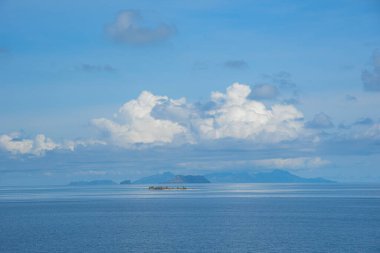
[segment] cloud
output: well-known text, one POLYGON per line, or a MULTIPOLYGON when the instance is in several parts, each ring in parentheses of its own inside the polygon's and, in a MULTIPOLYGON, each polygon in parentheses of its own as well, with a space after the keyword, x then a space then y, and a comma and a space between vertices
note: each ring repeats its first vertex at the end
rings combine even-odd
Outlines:
POLYGON ((78 68, 81 70, 85 72, 113 72, 117 70, 112 66, 107 64, 103 65, 87 64, 83 64, 78 68))
POLYGON ((169 120, 159 119, 152 116, 152 110, 157 106, 166 102, 170 104, 182 103, 181 101, 171 100, 165 96, 156 96, 147 91, 143 91, 137 99, 129 101, 123 105, 115 116, 115 120, 111 120, 104 118, 100 118, 92 120, 93 124, 107 135, 109 140, 112 143, 122 147, 131 147, 132 144, 161 144, 173 142, 176 135, 185 134, 186 132, 186 128, 178 123, 169 120))
POLYGON ((249 67, 249 66, 247 62, 243 60, 229 60, 227 61, 223 64, 226 68, 241 70, 246 69, 249 67))
POLYGON ((349 124, 341 124, 338 129, 327 134, 318 136, 320 137, 319 149, 326 153, 327 152, 331 154, 360 155, 379 154, 380 150, 380 122, 375 120, 371 118, 362 118, 349 124))
POLYGON ((94 118, 91 122, 101 133, 100 138, 87 140, 67 140, 61 143, 56 143, 42 134, 37 135, 34 139, 26 138, 20 138, 19 134, 11 135, 4 134, 0 136, 0 147, 5 150, 14 154, 30 154, 39 156, 56 149, 74 150, 80 146, 85 147, 95 145, 103 145, 107 144, 129 149, 166 145, 199 144, 207 143, 213 145, 221 141, 231 142, 238 141, 253 143, 270 144, 294 140, 304 135, 303 114, 295 107, 291 105, 277 104, 267 106, 263 103, 250 98, 251 88, 246 84, 234 83, 226 89, 226 93, 218 92, 212 92, 208 103, 188 103, 185 98, 174 99, 164 96, 155 95, 148 91, 143 91, 138 97, 123 104, 113 118, 94 118))
POLYGON ((380 92, 380 50, 378 49, 377 49, 373 51, 371 59, 371 66, 372 70, 368 70, 368 69, 362 71, 361 79, 363 84, 364 90, 374 92, 380 92))
POLYGON ((57 143, 43 134, 39 134, 32 138, 22 138, 19 133, 15 132, 16 133, 6 134, 0 135, 0 149, 4 150, 11 153, 15 155, 26 155, 43 156, 46 152, 56 150, 58 149, 74 151, 78 146, 86 147, 92 145, 104 145, 105 143, 101 141, 97 140, 67 140, 62 143, 57 143))
POLYGON ((331 128, 335 126, 334 125, 331 120, 331 118, 327 115, 325 113, 321 112, 321 113, 316 114, 313 119, 313 120, 306 122, 306 125, 308 128, 321 129, 331 128))
POLYGON ((345 97, 346 100, 349 101, 356 102, 357 101, 357 97, 352 95, 347 94, 345 97))
POLYGON ((366 118, 361 118, 357 120, 357 121, 352 124, 354 125, 373 125, 374 123, 374 122, 371 118, 365 117, 366 118))
POLYGON ((213 92, 210 99, 215 103, 215 107, 205 112, 205 116, 196 122, 194 122, 201 137, 208 139, 215 139, 232 138, 250 140, 261 142, 278 142, 286 140, 296 139, 303 129, 303 124, 301 120, 304 115, 292 105, 286 105, 276 104, 268 108, 262 103, 248 98, 251 92, 250 86, 242 84, 235 83, 228 87, 225 94, 218 92, 213 92))
POLYGON ((297 89, 297 85, 295 83, 292 79, 292 75, 288 72, 284 71, 282 71, 272 75, 264 75, 264 78, 271 80, 273 83, 278 84, 280 88, 285 89, 293 89, 293 90, 297 89))
POLYGON ((92 139, 88 139, 86 140, 67 140, 63 142, 63 143, 59 145, 61 149, 66 149, 72 151, 79 147, 84 147, 100 145, 106 145, 106 142, 100 140, 92 139))
POLYGON ((208 106, 203 107, 195 104, 188 104, 184 98, 176 100, 163 96, 157 96, 147 91, 142 92, 139 97, 126 103, 121 107, 113 120, 104 118, 94 119, 93 124, 104 133, 110 143, 123 147, 130 147, 134 144, 172 144, 175 140, 190 143, 231 138, 252 141, 273 143, 296 139, 303 131, 302 113, 291 105, 276 104, 268 108, 261 102, 249 99, 251 88, 247 85, 235 83, 226 89, 226 94, 219 92, 213 92, 208 106))
POLYGON ((38 156, 45 154, 46 151, 50 151, 59 148, 60 146, 52 141, 51 139, 46 137, 42 134, 38 134, 34 139, 20 139, 17 134, 11 135, 4 134, 0 136, 0 148, 1 148, 13 154, 30 154, 38 156))
POLYGON ((175 27, 164 23, 159 24, 154 27, 143 26, 142 22, 143 18, 138 11, 130 10, 124 10, 118 14, 115 21, 106 27, 106 31, 107 35, 115 41, 128 44, 147 44, 159 41, 165 40, 173 36, 176 32, 175 27))
POLYGON ((252 87, 251 96, 252 98, 261 99, 271 99, 275 98, 278 94, 278 90, 276 86, 268 84, 259 84, 252 87))
POLYGON ((287 169, 291 170, 314 169, 323 167, 331 163, 330 161, 323 159, 319 157, 296 157, 292 158, 276 158, 266 159, 244 160, 236 160, 228 161, 224 160, 200 162, 198 161, 185 162, 181 162, 177 164, 178 167, 204 170, 208 170, 233 169, 237 170, 242 169, 287 169))
POLYGON ((339 135, 344 135, 344 130, 350 130, 350 132, 351 133, 347 134, 351 136, 351 138, 355 136, 360 136, 373 125, 377 124, 377 122, 373 119, 369 117, 362 117, 351 123, 340 123, 339 127, 341 130, 341 134, 339 135))
POLYGON ((295 105, 300 104, 300 100, 299 102, 298 98, 285 98, 282 102, 285 104, 295 105))
MULTIPOLYGON (((262 77, 266 80, 263 82, 267 84, 263 85, 260 85, 257 87, 258 91, 256 91, 264 94, 269 98, 277 98, 281 99, 282 103, 296 105, 301 103, 299 96, 300 92, 296 84, 292 79, 290 72, 282 71, 274 74, 263 74, 262 77)), ((253 87, 253 93, 255 93, 255 87, 253 87)))
POLYGON ((269 159, 257 160, 252 163, 255 165, 261 167, 275 168, 296 169, 310 169, 322 167, 327 165, 330 164, 330 161, 322 159, 319 157, 303 157, 299 158, 281 158, 269 159))
MULTIPOLYGON (((377 124, 374 124, 366 130, 363 132, 361 137, 372 140, 376 141, 380 141, 380 123, 375 123, 377 124)), ((378 142, 377 144, 379 144, 378 142)))

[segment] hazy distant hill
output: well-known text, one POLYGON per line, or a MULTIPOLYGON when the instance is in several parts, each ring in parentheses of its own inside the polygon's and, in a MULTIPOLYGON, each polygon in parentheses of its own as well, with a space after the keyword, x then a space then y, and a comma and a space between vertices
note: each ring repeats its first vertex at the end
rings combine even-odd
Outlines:
POLYGON ((170 172, 165 172, 165 173, 153 175, 152 176, 144 177, 132 183, 137 184, 154 184, 173 183, 209 183, 209 180, 203 176, 197 175, 176 175, 170 172))
POLYGON ((252 177, 249 173, 245 172, 221 172, 219 173, 206 174, 205 176, 213 183, 249 183, 253 181, 252 177))
POLYGON ((176 175, 170 172, 167 172, 146 177, 139 179, 132 183, 137 184, 153 184, 176 183, 245 183, 330 183, 334 182, 323 178, 305 178, 297 176, 287 171, 283 170, 274 170, 267 172, 258 172, 254 173, 248 172, 227 172, 215 173, 207 174, 203 176, 199 175, 176 175))
POLYGON ((168 183, 210 183, 210 181, 206 178, 204 176, 196 175, 176 175, 176 176, 167 182, 168 183))
POLYGON ((131 181, 129 180, 124 180, 119 183, 122 184, 120 185, 131 184, 131 181))
POLYGON ((133 182, 135 184, 156 184, 165 183, 169 181, 175 177, 174 173, 166 172, 165 173, 157 174, 150 176, 144 177, 133 182))
POLYGON ((213 173, 205 175, 212 183, 332 183, 334 182, 323 178, 305 178, 294 175, 287 171, 283 170, 272 170, 274 171, 266 172, 249 173, 247 172, 235 172, 213 173))
POLYGON ((113 185, 117 184, 113 181, 111 180, 94 180, 92 181, 78 181, 70 182, 69 185, 72 186, 87 186, 104 185, 113 185))

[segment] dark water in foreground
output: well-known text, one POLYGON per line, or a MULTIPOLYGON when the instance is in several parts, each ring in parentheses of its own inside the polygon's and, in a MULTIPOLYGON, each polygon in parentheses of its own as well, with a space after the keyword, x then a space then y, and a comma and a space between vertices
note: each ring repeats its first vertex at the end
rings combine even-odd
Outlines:
POLYGON ((29 188, 7 187, 0 187, 0 252, 335 252, 380 252, 380 185, 316 184, 309 185, 295 184, 211 184, 207 185, 193 185, 193 189, 185 191, 148 191, 145 186, 73 187, 33 187, 29 188))

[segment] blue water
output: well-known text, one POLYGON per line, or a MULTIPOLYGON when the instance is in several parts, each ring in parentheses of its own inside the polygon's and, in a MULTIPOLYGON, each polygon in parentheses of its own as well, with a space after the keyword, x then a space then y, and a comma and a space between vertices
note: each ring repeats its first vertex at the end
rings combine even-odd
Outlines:
POLYGON ((193 189, 182 191, 150 191, 144 186, 70 187, 66 186, 44 187, 0 187, 0 252, 335 252, 380 252, 380 185, 338 184, 207 184, 188 186, 193 189))

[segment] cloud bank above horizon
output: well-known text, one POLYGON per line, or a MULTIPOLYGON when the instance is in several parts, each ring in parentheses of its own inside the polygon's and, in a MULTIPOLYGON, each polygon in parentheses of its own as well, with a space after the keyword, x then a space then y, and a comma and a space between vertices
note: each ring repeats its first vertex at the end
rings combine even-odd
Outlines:
POLYGON ((186 98, 172 99, 166 96, 155 95, 148 91, 142 91, 138 97, 123 104, 113 118, 96 118, 91 120, 92 125, 100 132, 100 136, 94 136, 94 141, 73 141, 67 140, 63 143, 56 143, 43 134, 39 134, 34 138, 24 138, 18 133, 4 134, 0 136, 0 148, 14 154, 42 156, 47 152, 59 149, 74 150, 77 145, 106 144, 129 149, 137 147, 141 148, 160 145, 200 144, 204 142, 216 141, 225 139, 249 141, 253 144, 272 144, 294 140, 306 134, 302 112, 292 105, 277 103, 267 106, 262 102, 250 98, 252 90, 249 85, 234 83, 223 92, 212 92, 209 101, 202 103, 188 103, 186 98))
POLYGON ((149 144, 158 145, 174 143, 189 143, 194 144, 209 140, 216 140, 228 138, 253 141, 255 143, 277 143, 283 141, 296 139, 303 131, 303 114, 292 105, 276 104, 268 107, 263 103, 249 98, 252 89, 246 84, 234 83, 226 89, 226 93, 218 92, 213 92, 207 105, 203 105, 188 103, 185 98, 173 99, 163 96, 157 96, 147 91, 143 91, 138 98, 124 104, 115 115, 113 119, 99 118, 92 120, 93 124, 108 138, 108 143, 123 147, 130 147, 136 144, 149 144))
MULTIPOLYGON (((252 94, 257 86, 252 86, 235 82, 227 87, 224 92, 216 91, 211 93, 207 101, 188 102, 185 97, 174 99, 167 96, 156 95, 148 91, 142 91, 139 96, 124 103, 112 117, 89 119, 92 128, 98 132, 90 138, 77 138, 60 142, 56 142, 42 134, 25 138, 18 132, 0 135, 0 148, 15 159, 36 157, 40 159, 50 153, 65 154, 87 152, 92 153, 91 149, 99 147, 103 150, 114 148, 131 152, 136 152, 157 158, 156 150, 160 150, 173 161, 169 162, 170 166, 206 170, 220 170, 252 167, 259 169, 267 169, 276 168, 301 171, 334 166, 334 162, 327 158, 336 155, 356 155, 364 152, 378 154, 377 144, 380 139, 380 122, 376 119, 366 118, 358 119, 350 124, 335 126, 330 116, 322 112, 316 114, 313 118, 306 120, 300 109, 296 105, 286 104, 280 96, 269 103, 264 95, 260 101, 257 95, 252 94), (197 149, 207 151, 196 155, 200 159, 172 158, 173 148, 184 154, 196 152, 197 149), (254 152, 252 156, 245 156, 245 152, 254 152), (209 151, 222 156, 207 155, 209 151), (365 146, 367 150, 358 150, 365 146)), ((107 151, 110 155, 114 151, 107 151)))

